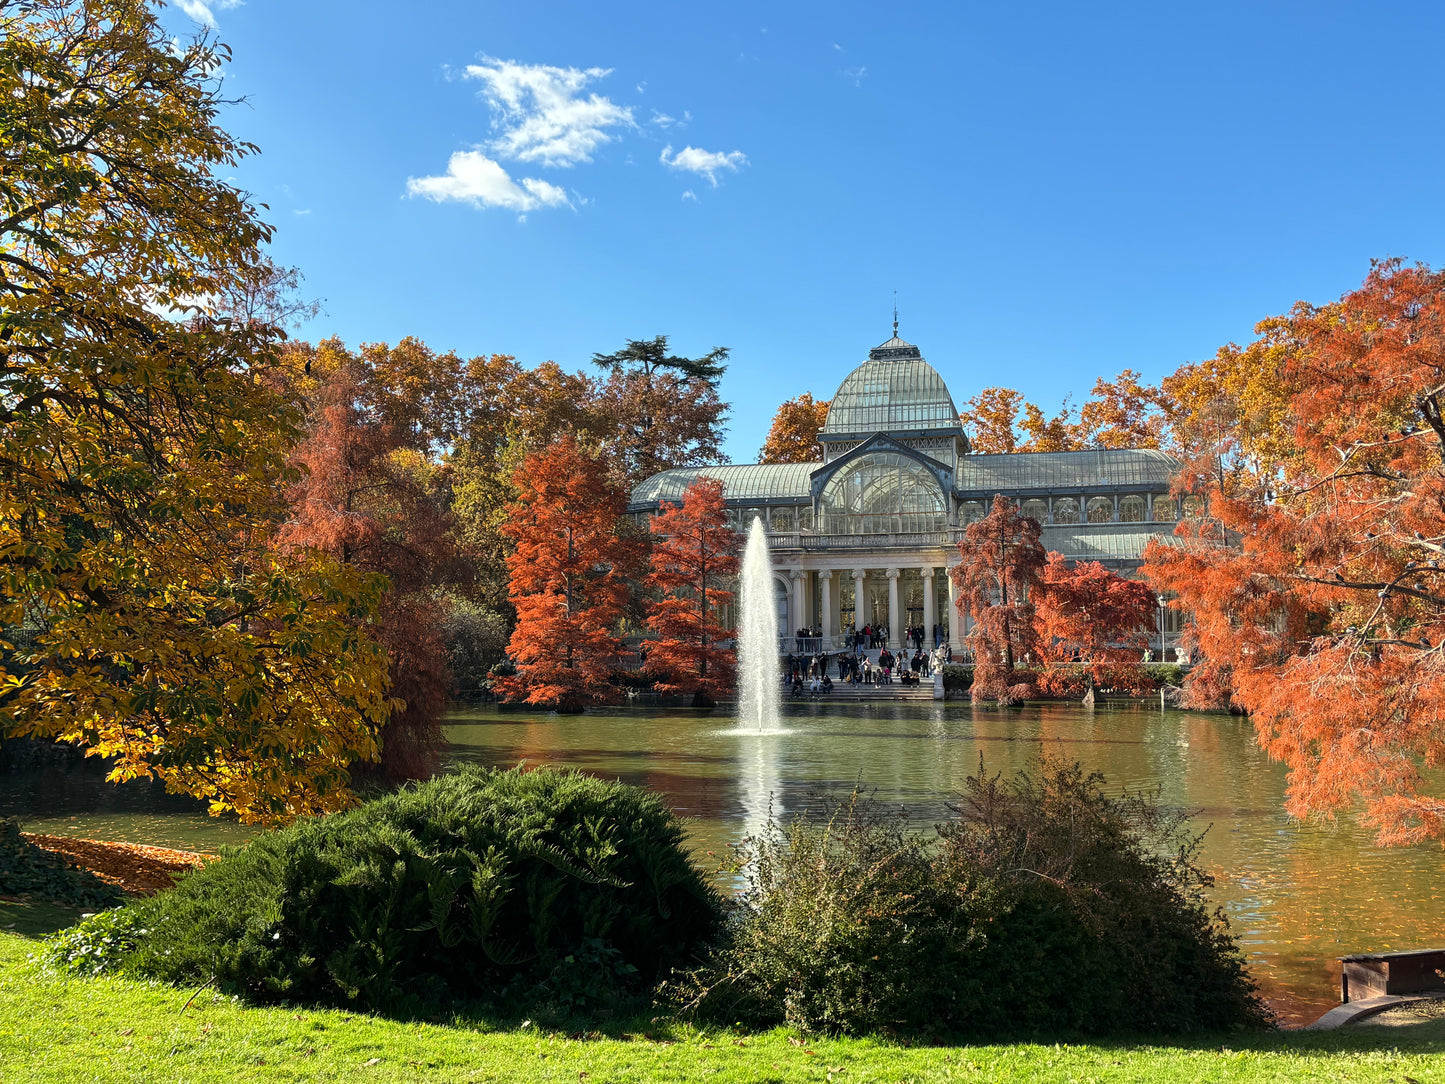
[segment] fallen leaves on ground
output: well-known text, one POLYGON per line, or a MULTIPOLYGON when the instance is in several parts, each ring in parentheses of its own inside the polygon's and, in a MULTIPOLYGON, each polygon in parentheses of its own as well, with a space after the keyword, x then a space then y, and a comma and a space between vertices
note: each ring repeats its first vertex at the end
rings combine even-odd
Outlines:
POLYGON ((94 873, 102 880, 132 894, 149 895, 174 885, 175 875, 197 868, 212 859, 212 855, 134 844, 25 833, 25 838, 41 848, 62 854, 94 873))

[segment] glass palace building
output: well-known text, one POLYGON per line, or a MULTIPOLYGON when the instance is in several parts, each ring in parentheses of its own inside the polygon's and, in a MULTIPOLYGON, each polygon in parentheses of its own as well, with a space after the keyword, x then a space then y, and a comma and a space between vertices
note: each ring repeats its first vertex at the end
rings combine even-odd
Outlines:
POLYGON ((661 502, 679 503, 687 486, 703 475, 722 481, 731 522, 744 533, 759 516, 769 531, 781 631, 819 629, 826 647, 837 646, 846 629, 885 625, 895 647, 908 626, 936 627, 957 649, 967 629, 956 617, 947 570, 957 562, 965 527, 986 514, 996 494, 1006 495, 1041 523, 1044 548, 1075 560, 1096 560, 1127 576, 1138 570, 1148 540, 1171 533, 1180 512, 1168 489, 1177 462, 1157 449, 1108 449, 1052 453, 972 454, 953 398, 939 373, 897 332, 845 378, 833 398, 820 438, 821 461, 807 464, 725 465, 669 470, 649 478, 633 489, 629 512, 654 513, 661 502))

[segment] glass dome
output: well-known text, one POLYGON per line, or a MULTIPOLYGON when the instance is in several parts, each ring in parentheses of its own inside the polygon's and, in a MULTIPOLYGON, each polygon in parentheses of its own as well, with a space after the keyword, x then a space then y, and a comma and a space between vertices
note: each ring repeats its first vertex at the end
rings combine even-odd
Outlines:
POLYGON ((897 453, 873 453, 860 457, 835 474, 824 487, 819 503, 823 532, 830 535, 889 534, 937 531, 947 528, 947 507, 942 489, 932 472, 915 460, 897 453))
POLYGON ((870 352, 870 358, 846 377, 832 399, 822 434, 860 434, 961 427, 958 412, 942 378, 922 357, 917 347, 895 338, 870 352))

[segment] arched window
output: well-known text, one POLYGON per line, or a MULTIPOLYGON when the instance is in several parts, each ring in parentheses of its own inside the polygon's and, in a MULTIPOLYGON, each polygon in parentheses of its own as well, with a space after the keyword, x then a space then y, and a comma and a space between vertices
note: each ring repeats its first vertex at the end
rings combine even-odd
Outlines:
POLYGON ((774 507, 771 511, 771 527, 774 532, 792 532, 795 528, 795 520, 794 509, 788 506, 774 507))
POLYGON ((1104 497, 1096 497, 1088 499, 1087 510, 1087 519, 1089 523, 1105 523, 1112 522, 1114 517, 1114 505, 1111 499, 1104 497))
POLYGON ((965 502, 960 505, 959 512, 959 521, 963 526, 985 518, 982 504, 978 502, 965 502))
POLYGON ((798 529, 804 531, 811 531, 813 528, 813 510, 809 505, 798 509, 797 515, 798 529))
POLYGON ((913 459, 897 453, 879 452, 862 456, 842 469, 829 480, 822 493, 819 508, 823 532, 830 535, 857 535, 903 533, 942 530, 947 526, 946 504, 941 486, 931 471, 913 459))
POLYGON ((1153 500, 1152 504, 1154 520, 1158 522, 1175 522, 1178 518, 1178 512, 1176 503, 1172 498, 1164 496, 1156 496, 1153 500))
POLYGON ((1053 507, 1053 519, 1056 524, 1077 524, 1080 520, 1080 511, 1078 501, 1072 498, 1059 498, 1054 500, 1053 507))
POLYGON ((1147 504, 1143 496, 1129 495, 1121 499, 1119 505, 1119 518, 1121 522, 1137 523, 1146 521, 1147 504))
POLYGON ((736 530, 740 528, 740 519, 738 510, 728 507, 725 511, 725 521, 727 526, 736 530))
POLYGON ((1204 511, 1204 502, 1202 498, 1194 495, 1190 495, 1185 497, 1183 501, 1183 514, 1185 518, 1197 518, 1203 515, 1204 511))
POLYGON ((1032 499, 1024 502, 1021 508, 1021 514, 1026 517, 1032 518, 1043 524, 1048 522, 1048 507, 1047 502, 1037 499, 1032 499))

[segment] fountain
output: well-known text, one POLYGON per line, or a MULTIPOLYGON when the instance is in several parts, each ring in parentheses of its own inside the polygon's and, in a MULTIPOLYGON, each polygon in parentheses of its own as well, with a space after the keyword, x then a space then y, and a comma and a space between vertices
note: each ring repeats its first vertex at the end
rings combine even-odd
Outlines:
POLYGON ((755 516, 751 526, 740 570, 740 619, 738 629, 738 725, 740 729, 756 729, 759 733, 777 729, 780 711, 780 696, 778 664, 778 631, 771 565, 766 535, 761 519, 755 516))

